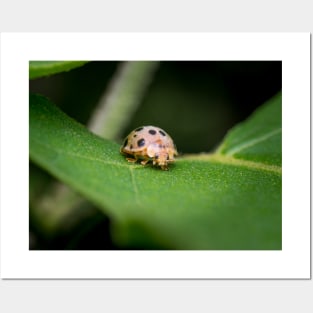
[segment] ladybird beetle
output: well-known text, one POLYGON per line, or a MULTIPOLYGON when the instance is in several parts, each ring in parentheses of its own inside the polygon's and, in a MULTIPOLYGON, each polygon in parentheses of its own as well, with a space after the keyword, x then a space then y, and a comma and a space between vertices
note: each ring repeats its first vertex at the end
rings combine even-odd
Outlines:
POLYGON ((162 129, 158 127, 152 126, 141 126, 132 131, 125 139, 124 143, 120 150, 121 153, 127 156, 127 160, 130 162, 135 162, 140 159, 141 164, 144 165, 151 161, 153 165, 160 166, 162 170, 168 170, 168 164, 174 161, 174 156, 178 154, 174 143, 171 137, 162 129))

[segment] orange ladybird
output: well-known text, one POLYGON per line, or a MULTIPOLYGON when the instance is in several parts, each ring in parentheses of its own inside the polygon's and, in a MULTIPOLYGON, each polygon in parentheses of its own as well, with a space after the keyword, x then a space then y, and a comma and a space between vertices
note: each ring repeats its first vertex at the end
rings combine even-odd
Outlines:
POLYGON ((162 129, 158 127, 152 126, 143 126, 137 128, 130 133, 125 139, 124 143, 120 150, 121 153, 127 156, 127 160, 130 162, 135 162, 140 160, 141 164, 145 166, 148 162, 152 162, 152 164, 158 166, 163 170, 168 170, 168 164, 174 161, 174 156, 178 155, 176 147, 171 137, 162 129))

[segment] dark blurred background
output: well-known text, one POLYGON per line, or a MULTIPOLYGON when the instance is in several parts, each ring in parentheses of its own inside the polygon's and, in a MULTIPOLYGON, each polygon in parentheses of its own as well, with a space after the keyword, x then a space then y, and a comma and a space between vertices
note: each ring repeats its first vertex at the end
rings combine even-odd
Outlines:
MULTIPOLYGON (((132 129, 142 125, 154 125, 165 129, 173 138, 180 153, 195 153, 212 151, 221 141, 229 129, 239 122, 247 118, 254 110, 282 89, 282 62, 278 61, 165 61, 160 63, 134 116, 129 116, 129 121, 124 130, 123 137, 127 135, 132 129)), ((39 93, 48 97, 67 114, 83 124, 86 124, 94 108, 105 91, 119 63, 108 61, 89 62, 81 67, 68 72, 30 81, 29 86, 30 92, 39 93)), ((66 227, 55 236, 49 237, 44 235, 35 218, 30 213, 30 249, 119 249, 111 241, 109 230, 110 220, 92 206, 89 212, 70 227, 66 227)), ((49 186, 54 179, 30 162, 30 200, 45 191, 45 186, 49 186)), ((85 212, 81 207, 77 209, 85 212)))

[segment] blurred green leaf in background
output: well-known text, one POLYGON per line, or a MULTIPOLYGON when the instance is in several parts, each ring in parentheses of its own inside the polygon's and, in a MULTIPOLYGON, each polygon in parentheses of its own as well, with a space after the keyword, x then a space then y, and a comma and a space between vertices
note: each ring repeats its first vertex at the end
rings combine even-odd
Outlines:
POLYGON ((282 241, 281 225, 282 211, 282 198, 281 141, 282 131, 281 62, 90 62, 69 72, 30 81, 30 249, 165 249, 264 250, 281 249, 282 241), (167 172, 153 167, 128 163, 118 151, 123 138, 131 129, 142 125, 155 125, 163 128, 172 136, 181 154, 167 172), (90 120, 95 120, 103 126, 99 132, 91 128, 90 120))
POLYGON ((51 75, 68 71, 81 66, 88 62, 80 61, 30 61, 29 64, 29 77, 30 79, 34 79, 51 75))

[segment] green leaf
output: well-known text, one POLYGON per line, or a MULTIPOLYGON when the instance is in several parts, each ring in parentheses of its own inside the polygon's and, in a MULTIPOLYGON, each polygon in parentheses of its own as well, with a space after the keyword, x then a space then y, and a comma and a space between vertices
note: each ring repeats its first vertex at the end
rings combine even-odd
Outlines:
POLYGON ((85 64, 89 62, 85 61, 30 61, 29 64, 29 77, 30 79, 34 79, 59 73, 68 71, 75 68, 80 67, 85 64))
POLYGON ((30 156, 36 163, 98 205, 114 222, 112 231, 116 241, 124 247, 136 248, 191 249, 281 249, 281 168, 278 162, 281 158, 281 151, 276 147, 281 141, 281 133, 270 134, 281 127, 281 96, 279 95, 228 134, 225 140, 216 153, 181 156, 168 172, 149 166, 144 167, 139 164, 129 164, 119 152, 119 144, 95 136, 84 127, 64 114, 48 100, 38 95, 31 95, 30 100, 30 156))
POLYGON ((281 134, 282 132, 281 93, 259 108, 245 123, 239 125, 231 130, 218 150, 219 153, 236 158, 255 161, 257 162, 281 166, 282 162, 281 154, 282 148, 281 134))

